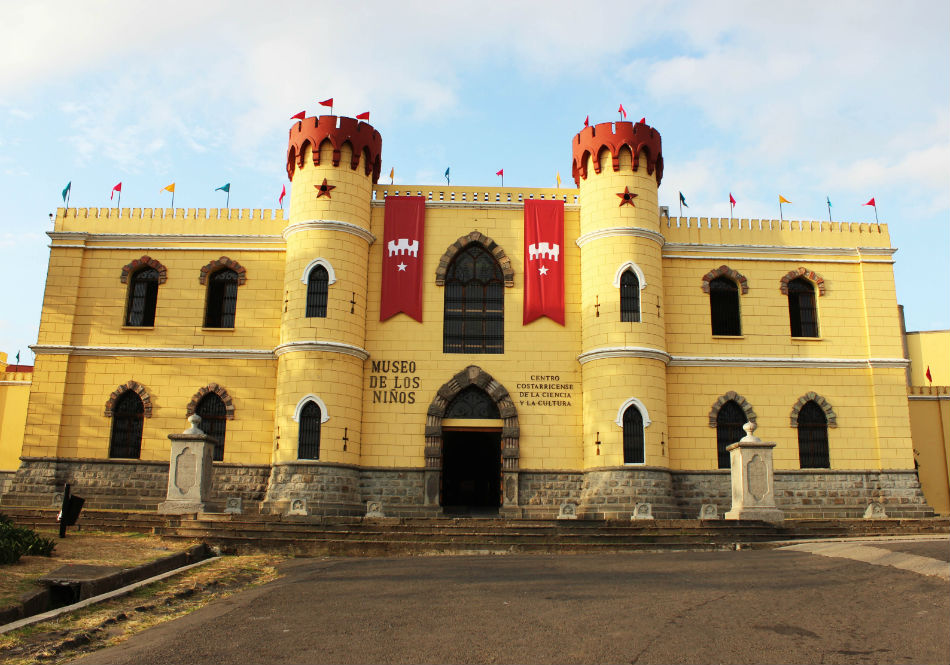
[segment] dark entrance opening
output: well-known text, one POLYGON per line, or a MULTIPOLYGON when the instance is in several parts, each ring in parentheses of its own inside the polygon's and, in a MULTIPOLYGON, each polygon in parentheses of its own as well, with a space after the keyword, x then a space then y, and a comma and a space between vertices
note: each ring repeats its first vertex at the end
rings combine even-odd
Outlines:
POLYGON ((501 504, 501 431, 443 430, 442 506, 445 513, 474 515, 487 514, 496 514, 501 504))

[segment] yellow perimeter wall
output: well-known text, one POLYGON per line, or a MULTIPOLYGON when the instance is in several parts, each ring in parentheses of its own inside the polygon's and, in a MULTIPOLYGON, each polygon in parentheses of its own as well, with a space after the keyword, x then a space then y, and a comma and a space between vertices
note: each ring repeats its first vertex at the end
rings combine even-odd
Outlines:
MULTIPOLYGON (((330 399, 352 357, 295 375, 292 395, 316 394, 333 406, 322 431, 321 460, 384 467, 422 467, 426 410, 440 387, 468 365, 477 364, 508 389, 519 412, 521 469, 578 469, 622 464, 622 430, 613 421, 625 397, 637 397, 653 413, 667 413, 646 429, 647 464, 680 469, 716 468, 716 436, 707 416, 718 397, 734 390, 755 409, 762 438, 776 442, 776 469, 798 469, 797 434, 788 419, 797 400, 812 390, 833 405, 838 426, 828 429, 833 469, 908 469, 914 464, 889 237, 885 225, 659 218, 658 228, 665 238, 660 266, 632 255, 648 273, 641 306, 644 323, 660 324, 666 335, 653 342, 668 359, 641 362, 659 381, 597 369, 598 420, 585 425, 581 373, 582 333, 581 284, 588 273, 597 277, 590 287, 609 326, 598 346, 631 344, 639 324, 618 321, 618 289, 611 283, 623 257, 610 255, 616 266, 583 266, 580 260, 578 191, 400 187, 401 193, 427 196, 422 325, 403 314, 378 322, 384 200, 390 188, 375 186, 369 224, 376 241, 370 244, 366 303, 357 303, 369 358, 363 362, 362 431, 345 430, 351 442, 344 453, 338 410, 360 406, 330 399), (443 289, 433 281, 438 262, 452 242, 474 230, 489 236, 505 250, 515 272, 515 286, 505 289, 505 355, 442 354, 443 289), (518 197, 565 197, 566 326, 544 318, 523 327, 523 212, 518 197), (702 291, 702 276, 724 265, 746 277, 749 289, 740 299, 743 335, 716 339, 710 333, 708 295, 702 291), (818 299, 821 336, 815 340, 789 337, 787 299, 780 292, 781 277, 800 268, 817 273, 827 289, 818 299), (537 384, 566 385, 556 406, 542 405, 537 384)), ((23 454, 43 457, 106 458, 110 423, 103 410, 112 391, 132 380, 146 387, 153 409, 144 426, 142 459, 167 460, 168 433, 183 430, 187 403, 202 388, 217 382, 233 399, 235 418, 229 422, 224 461, 266 465, 277 457, 292 459, 297 433, 289 418, 275 419, 279 335, 284 303, 302 303, 306 285, 285 278, 285 220, 281 211, 59 210, 56 218, 23 454), (237 321, 233 330, 206 330, 201 325, 206 290, 198 281, 202 266, 223 256, 245 267, 248 281, 238 289, 237 321), (123 266, 147 254, 167 268, 153 329, 122 326, 128 287, 119 281, 123 266)), ((330 286, 330 320, 314 321, 313 338, 341 326, 332 317, 350 318, 352 289, 346 287, 345 259, 335 260, 341 285, 330 286)))
POLYGON ((0 471, 12 471, 18 469, 23 439, 23 434, 26 420, 31 378, 31 373, 27 372, 7 371, 7 354, 0 352, 0 471))

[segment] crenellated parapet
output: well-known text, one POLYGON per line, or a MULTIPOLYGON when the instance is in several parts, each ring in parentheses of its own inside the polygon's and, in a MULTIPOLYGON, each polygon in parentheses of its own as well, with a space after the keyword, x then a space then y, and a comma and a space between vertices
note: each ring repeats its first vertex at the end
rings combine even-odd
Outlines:
POLYGON ((304 165, 305 148, 309 143, 314 166, 320 165, 320 146, 324 140, 328 140, 333 148, 333 166, 339 166, 341 159, 341 149, 346 143, 350 144, 352 151, 350 168, 355 171, 359 165, 360 158, 364 157, 364 168, 366 176, 372 174, 372 183, 377 183, 380 175, 381 165, 381 135, 369 124, 352 118, 329 116, 309 117, 297 122, 290 130, 287 158, 287 176, 292 180, 295 169, 304 165))
POLYGON ((620 153, 624 145, 632 151, 632 170, 637 171, 639 167, 640 153, 645 153, 647 174, 655 174, 657 185, 661 182, 663 170, 663 161, 660 135, 656 130, 641 122, 609 122, 586 127, 574 137, 572 144, 573 152, 572 174, 576 184, 580 185, 580 180, 587 178, 587 161, 590 157, 596 173, 600 173, 601 167, 598 156, 605 147, 611 152, 614 172, 620 170, 620 153))

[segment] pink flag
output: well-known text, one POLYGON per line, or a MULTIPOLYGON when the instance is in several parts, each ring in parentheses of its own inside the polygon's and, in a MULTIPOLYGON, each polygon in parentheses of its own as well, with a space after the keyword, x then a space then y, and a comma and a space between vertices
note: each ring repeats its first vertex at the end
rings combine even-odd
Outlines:
POLYGON ((282 203, 284 198, 286 194, 286 187, 284 184, 282 187, 282 191, 279 197, 279 204, 282 208, 282 203))
POLYGON ((729 200, 731 205, 733 206, 736 204, 736 200, 733 197, 731 193, 729 195, 729 200))
POLYGON ((498 176, 502 176, 504 175, 504 171, 503 168, 496 172, 497 177, 498 176))
POLYGON ((876 208, 875 198, 871 198, 867 203, 863 204, 864 206, 868 206, 868 205, 872 206, 876 208))
POLYGON ((620 104, 618 111, 622 116, 625 119, 627 115, 626 111, 624 109, 622 104, 620 104))
POLYGON ((113 187, 112 192, 110 195, 110 200, 112 200, 114 196, 115 192, 117 192, 117 191, 121 193, 122 189, 122 185, 121 181, 113 187))

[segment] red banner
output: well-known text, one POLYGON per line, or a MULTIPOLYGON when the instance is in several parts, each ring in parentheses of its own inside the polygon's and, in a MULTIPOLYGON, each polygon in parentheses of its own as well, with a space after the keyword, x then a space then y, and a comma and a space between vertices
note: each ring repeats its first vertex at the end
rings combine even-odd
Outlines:
POLYGON ((564 202, 556 200, 530 200, 524 200, 524 267, 525 277, 523 317, 523 324, 527 324, 542 316, 546 316, 564 326, 564 254, 563 249, 564 227, 564 202))
POLYGON ((400 312, 404 312, 417 321, 422 322, 422 270, 425 206, 425 197, 391 196, 385 199, 384 231, 380 315, 381 322, 400 312))

